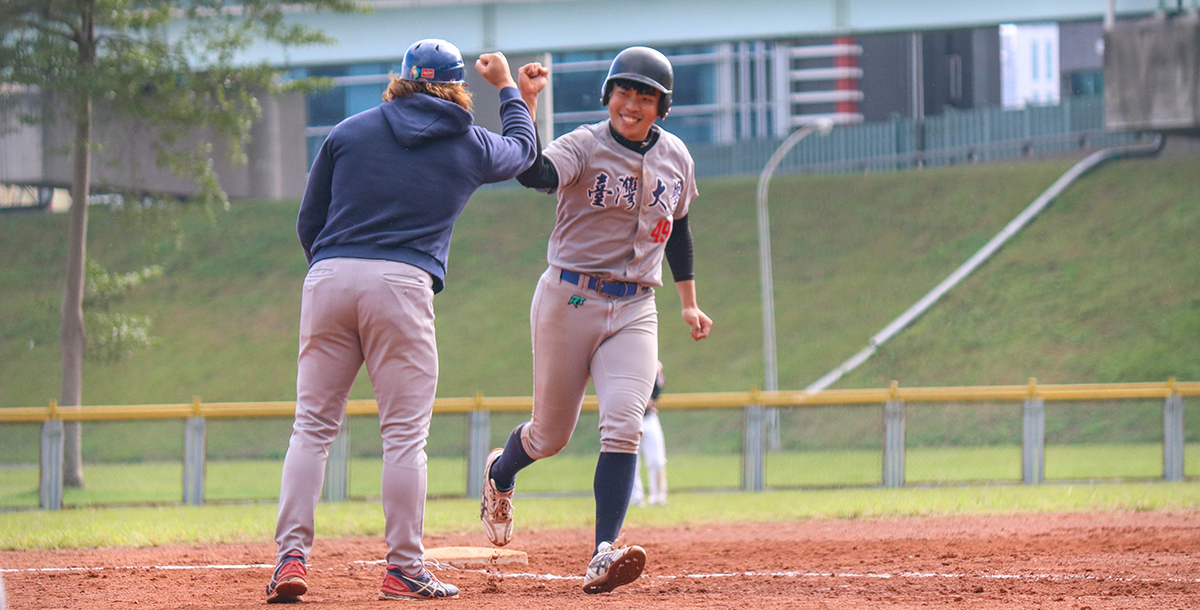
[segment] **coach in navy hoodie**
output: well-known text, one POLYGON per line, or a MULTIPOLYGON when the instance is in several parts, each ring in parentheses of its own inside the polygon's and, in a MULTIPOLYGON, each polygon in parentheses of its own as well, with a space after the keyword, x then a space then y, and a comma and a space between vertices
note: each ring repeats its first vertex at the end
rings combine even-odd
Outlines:
POLYGON ((432 297, 444 287, 447 259, 453 224, 473 192, 482 184, 511 179, 529 167, 537 155, 531 112, 518 92, 506 59, 499 53, 482 55, 474 67, 499 91, 503 136, 473 125, 461 54, 446 40, 423 40, 408 48, 399 78, 394 76, 381 105, 343 120, 331 131, 312 166, 296 227, 310 265, 302 293, 295 422, 283 468, 276 536, 276 568, 267 587, 267 602, 296 602, 308 589, 306 566, 314 536, 314 510, 322 487, 329 444, 336 438, 344 416, 347 398, 359 369, 366 364, 377 400, 383 446, 382 489, 388 564, 379 593, 381 599, 442 598, 458 595, 455 585, 443 583, 424 567, 422 536, 426 489, 426 443, 438 374, 432 297))
POLYGON ((471 112, 453 102, 426 94, 399 97, 341 121, 330 133, 313 163, 298 219, 298 234, 310 263, 336 257, 392 260, 411 264, 428 272, 434 278, 434 292, 442 291, 453 223, 474 191, 483 184, 509 180, 530 166, 537 153, 530 113, 514 86, 500 89, 503 137, 473 125, 471 112))

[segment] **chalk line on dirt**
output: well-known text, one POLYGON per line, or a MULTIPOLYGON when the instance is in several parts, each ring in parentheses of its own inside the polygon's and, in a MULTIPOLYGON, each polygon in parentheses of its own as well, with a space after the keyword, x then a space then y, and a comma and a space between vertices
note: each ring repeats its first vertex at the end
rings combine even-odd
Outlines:
MULTIPOLYGON (((1184 578, 1148 578, 1113 576, 1100 576, 1089 574, 984 574, 920 572, 874 573, 791 571, 745 571, 739 572, 705 573, 691 573, 674 575, 657 574, 642 577, 657 579, 711 579, 740 577, 759 578, 823 578, 876 579, 973 578, 1007 580, 1087 581, 1200 583, 1200 579, 1184 578)), ((275 567, 271 564, 211 564, 207 565, 159 565, 80 567, 0 568, 0 573, 28 573, 79 572, 113 570, 225 570, 270 569, 275 567)), ((430 565, 435 569, 443 569, 502 577, 551 581, 564 580, 583 580, 583 576, 573 575, 538 574, 526 572, 503 573, 485 570, 463 569, 445 565, 430 565)), ((380 561, 353 561, 357 564, 376 564, 380 561)))

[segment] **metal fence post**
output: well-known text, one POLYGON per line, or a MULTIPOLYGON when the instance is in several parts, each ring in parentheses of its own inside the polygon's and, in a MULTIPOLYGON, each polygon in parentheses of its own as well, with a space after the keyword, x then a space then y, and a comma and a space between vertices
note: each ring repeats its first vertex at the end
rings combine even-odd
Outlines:
POLYGON ((1030 397, 1023 402, 1023 441, 1022 464, 1022 482, 1029 485, 1044 483, 1045 451, 1045 416, 1043 399, 1034 395, 1036 381, 1031 379, 1030 384, 1030 397))
POLYGON ((905 402, 896 398, 892 398, 884 404, 884 415, 885 441, 884 445, 882 482, 884 487, 893 488, 903 487, 905 483, 905 465, 906 407, 905 402))
POLYGON ((39 494, 39 507, 48 510, 60 510, 63 505, 63 462, 64 442, 63 421, 55 416, 57 404, 51 401, 50 409, 52 418, 43 423, 41 437, 40 475, 39 494))
POLYGON ((765 414, 764 406, 757 404, 752 404, 744 409, 743 474, 742 487, 743 491, 761 491, 764 487, 764 452, 765 446, 763 433, 765 414))
POLYGON ((198 416, 185 418, 184 437, 183 478, 183 503, 189 505, 203 505, 205 500, 206 466, 206 418, 198 416))
POLYGON ((325 470, 325 477, 321 500, 328 502, 342 502, 348 500, 349 466, 349 418, 344 418, 337 436, 329 447, 325 470))
POLYGON ((483 409, 482 394, 478 393, 474 396, 476 401, 475 409, 468 414, 469 431, 467 463, 466 494, 468 498, 474 497, 480 494, 484 486, 483 475, 483 466, 490 449, 490 412, 483 409))
MULTIPOLYGON (((1182 395, 1173 389, 1164 401, 1164 408, 1163 479, 1169 481, 1181 481, 1185 478, 1184 463, 1184 407, 1182 395)), ((1175 379, 1171 379, 1172 387, 1175 379)))

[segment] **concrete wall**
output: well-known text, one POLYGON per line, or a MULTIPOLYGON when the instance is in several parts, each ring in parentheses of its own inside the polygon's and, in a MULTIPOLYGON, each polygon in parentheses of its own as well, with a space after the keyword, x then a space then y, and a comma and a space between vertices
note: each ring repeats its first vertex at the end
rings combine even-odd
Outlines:
POLYGON ((1191 15, 1167 19, 1155 18, 1129 23, 1117 23, 1115 28, 1105 34, 1105 100, 1108 128, 1113 129, 1134 129, 1200 131, 1200 18, 1191 15))
MULTIPOLYGON (((304 132, 306 120, 304 96, 293 94, 277 99, 263 98, 262 115, 252 129, 251 140, 243 143, 249 164, 232 164, 223 146, 212 145, 212 158, 222 187, 232 199, 256 198, 271 199, 299 197, 303 192, 307 168, 304 132)), ((116 117, 104 104, 96 104, 92 137, 96 146, 92 159, 92 193, 102 193, 109 190, 152 192, 185 197, 196 194, 195 184, 157 165, 152 144, 156 130, 138 118, 116 117)), ((11 108, 0 124, 10 127, 0 137, 0 183, 70 188, 73 171, 71 152, 75 132, 68 112, 52 99, 30 92, 22 95, 23 108, 42 114, 40 123, 32 125, 15 124, 15 112, 11 108)), ((179 140, 187 146, 216 141, 213 133, 202 130, 179 140)))
POLYGON ((0 107, 0 183, 31 184, 38 184, 42 174, 42 130, 40 126, 23 123, 21 119, 24 116, 41 117, 40 96, 33 92, 7 91, 8 103, 0 107))
POLYGON ((1103 26, 1101 21, 1085 21, 1059 23, 1060 51, 1060 72, 1065 73, 1087 70, 1098 70, 1103 68, 1103 26))
MULTIPOLYGON (((307 114, 305 96, 293 94, 278 98, 260 98, 262 115, 252 128, 250 140, 242 143, 249 163, 233 165, 223 147, 214 143, 212 157, 222 187, 231 199, 274 199, 302 197, 308 169, 305 131, 307 114)), ((40 114, 40 109, 60 107, 36 93, 21 95, 21 106, 0 114, 0 184, 19 184, 69 188, 74 165, 70 155, 74 132, 66 111, 47 112, 48 119, 36 125, 23 125, 16 120, 20 112, 40 114)), ((135 118, 118 118, 102 105, 96 105, 93 136, 97 146, 92 165, 93 194, 114 190, 161 193, 186 197, 196 194, 195 185, 157 166, 152 145, 155 129, 135 118)), ((468 57, 468 86, 474 94, 475 123, 499 134, 500 129, 498 92, 473 70, 474 58, 468 57)), ((538 130, 543 142, 552 141, 552 90, 550 86, 540 95, 538 130)), ((514 72, 527 62, 538 61, 549 66, 549 54, 513 54, 507 57, 514 72)), ((216 141, 212 133, 201 131, 179 140, 189 146, 216 141)))
MULTIPOLYGON (((303 194, 308 168, 305 132, 306 122, 306 103, 303 95, 294 94, 279 98, 265 98, 260 101, 263 109, 262 115, 252 129, 251 140, 246 146, 249 167, 242 168, 246 175, 247 186, 244 194, 240 193, 235 198, 247 197, 257 199, 299 198, 303 194)), ((238 173, 238 168, 229 168, 228 173, 238 173)))

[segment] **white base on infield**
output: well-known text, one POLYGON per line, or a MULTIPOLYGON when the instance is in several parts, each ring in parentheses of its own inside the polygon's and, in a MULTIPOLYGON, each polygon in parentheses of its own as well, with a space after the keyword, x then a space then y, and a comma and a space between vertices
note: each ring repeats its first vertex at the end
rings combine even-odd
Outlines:
POLYGON ((509 549, 476 547, 442 547, 425 549, 425 559, 434 559, 443 564, 459 567, 474 564, 528 564, 528 557, 526 552, 509 549))

